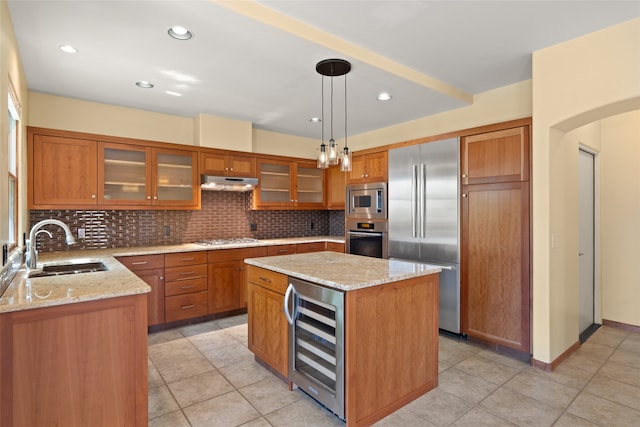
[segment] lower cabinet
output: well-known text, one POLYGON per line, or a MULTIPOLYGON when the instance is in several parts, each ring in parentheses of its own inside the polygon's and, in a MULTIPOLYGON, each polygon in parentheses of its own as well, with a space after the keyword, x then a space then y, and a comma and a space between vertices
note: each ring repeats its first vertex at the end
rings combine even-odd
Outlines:
POLYGON ((207 268, 207 251, 199 251, 195 252, 173 253, 165 255, 165 322, 171 322, 201 316, 208 314, 208 291, 207 268))
POLYGON ((329 251, 339 252, 344 253, 345 251, 345 245, 344 243, 330 242, 326 242, 326 250, 329 251))
POLYGON ((0 402, 0 426, 131 426, 146 427, 148 423, 148 387, 146 295, 141 294, 0 314, 0 372, 2 395, 0 402))
POLYGON ((247 266, 248 296, 248 347, 255 355, 283 377, 288 377, 288 323, 283 311, 284 301, 284 296, 288 283, 287 275, 277 273, 251 266, 247 266))
POLYGON ((326 246, 326 242, 310 242, 308 243, 301 243, 296 245, 296 253, 302 253, 317 252, 324 251, 326 246))
POLYGON ((246 273, 244 259, 249 258, 267 256, 267 249, 263 247, 250 248, 215 250, 208 251, 208 290, 209 312, 211 314, 229 311, 247 307, 246 273))
POLYGON ((134 256, 118 257, 117 260, 130 270, 151 287, 151 292, 147 294, 147 310, 148 326, 153 326, 165 323, 165 301, 164 278, 164 255, 148 255, 134 256))

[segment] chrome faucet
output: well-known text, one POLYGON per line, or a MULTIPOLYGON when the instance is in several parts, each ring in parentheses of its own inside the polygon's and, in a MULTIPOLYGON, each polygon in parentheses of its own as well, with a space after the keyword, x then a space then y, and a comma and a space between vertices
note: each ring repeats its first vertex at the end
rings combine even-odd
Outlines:
POLYGON ((51 233, 45 230, 40 230, 43 226, 51 224, 58 225, 65 231, 66 237, 66 243, 70 245, 76 243, 71 231, 67 225, 61 221, 53 219, 48 219, 39 222, 33 226, 30 232, 29 238, 26 243, 27 249, 26 265, 28 269, 33 269, 37 268, 37 261, 36 238, 40 232, 46 232, 51 237, 52 237, 51 233))

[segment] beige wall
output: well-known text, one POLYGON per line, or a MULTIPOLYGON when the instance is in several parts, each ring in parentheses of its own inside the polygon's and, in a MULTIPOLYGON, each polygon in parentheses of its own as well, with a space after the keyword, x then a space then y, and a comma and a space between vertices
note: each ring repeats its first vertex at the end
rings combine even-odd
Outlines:
POLYGON ((8 212, 6 206, 6 202, 8 195, 8 163, 7 148, 8 106, 7 102, 8 87, 10 78, 22 108, 21 125, 18 136, 20 140, 17 153, 19 194, 18 199, 18 236, 22 235, 28 225, 26 199, 26 153, 25 134, 26 118, 28 111, 27 84, 17 48, 14 32, 6 2, 2 1, 0 5, 0 95, 0 110, 5 112, 0 115, 0 202, 0 240, 2 244, 8 239, 8 212))
POLYGON ((29 92, 30 109, 28 117, 28 125, 31 126, 117 136, 181 144, 194 145, 194 119, 117 106, 86 101, 34 92, 29 92))
POLYGON ((639 189, 640 177, 640 111, 636 111, 614 116, 601 121, 602 150, 599 160, 601 175, 601 209, 602 297, 602 318, 640 326, 640 269, 637 264, 640 257, 640 193, 639 189))
POLYGON ((210 115, 200 114, 195 117, 194 122, 195 133, 194 138, 194 145, 231 150, 250 152, 252 151, 252 124, 249 122, 224 118, 210 115))
POLYGON ((577 200, 573 192, 577 187, 577 149, 566 132, 594 121, 616 114, 640 108, 640 18, 533 53, 533 172, 533 357, 549 364, 578 340, 577 299, 577 200))

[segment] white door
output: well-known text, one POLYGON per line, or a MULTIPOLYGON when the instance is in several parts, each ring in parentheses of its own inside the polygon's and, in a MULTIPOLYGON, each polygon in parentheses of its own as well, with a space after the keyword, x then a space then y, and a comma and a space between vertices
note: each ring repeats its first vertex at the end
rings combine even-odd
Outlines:
POLYGON ((594 268, 595 241, 594 237, 595 221, 594 212, 595 200, 594 196, 595 190, 594 155, 581 149, 579 153, 579 266, 579 320, 580 334, 590 328, 595 322, 595 291, 594 268))

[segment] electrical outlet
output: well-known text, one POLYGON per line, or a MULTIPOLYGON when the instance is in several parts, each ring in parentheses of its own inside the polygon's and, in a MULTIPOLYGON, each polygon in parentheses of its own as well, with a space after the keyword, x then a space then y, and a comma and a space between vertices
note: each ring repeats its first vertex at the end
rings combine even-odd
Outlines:
POLYGON ((257 223, 250 223, 250 231, 257 231, 258 227, 257 228, 257 223))
POLYGON ((310 229, 311 229, 313 230, 315 225, 313 221, 310 223, 310 229))
POLYGON ((79 239, 85 239, 85 229, 83 228, 78 228, 77 233, 78 240, 79 239))
POLYGON ((170 237, 170 227, 171 226, 165 225, 163 231, 164 229, 164 237, 170 237))

